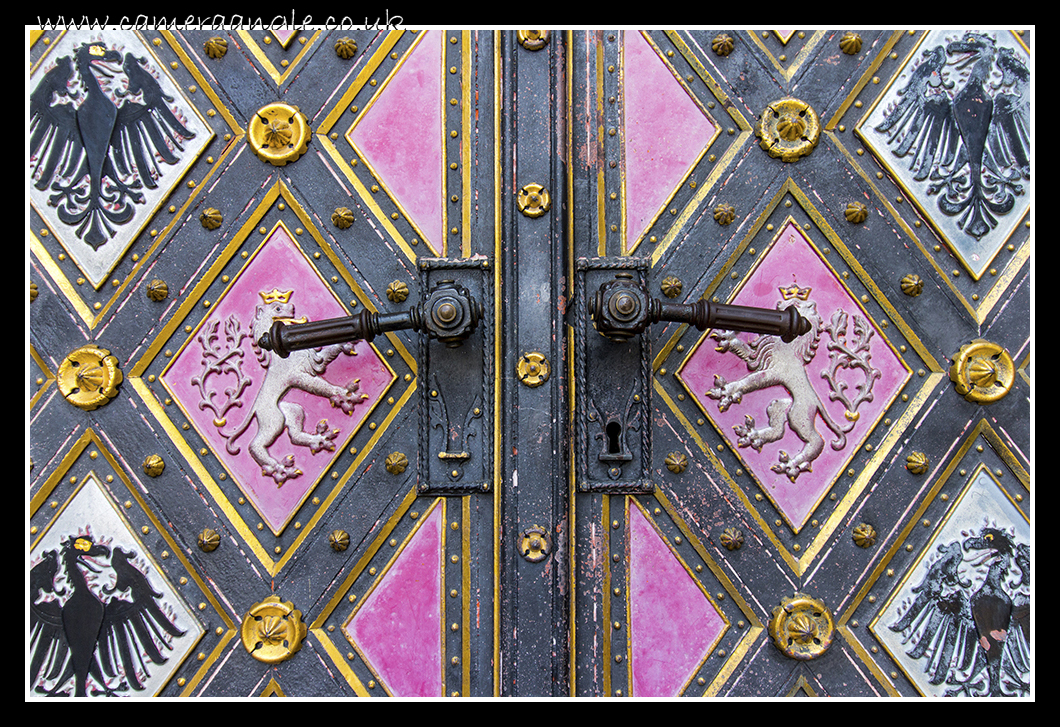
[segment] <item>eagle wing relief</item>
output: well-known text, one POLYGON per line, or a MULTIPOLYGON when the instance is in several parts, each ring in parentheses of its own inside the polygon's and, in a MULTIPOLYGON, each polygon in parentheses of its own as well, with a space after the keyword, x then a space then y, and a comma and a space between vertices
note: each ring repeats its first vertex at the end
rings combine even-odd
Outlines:
POLYGON ((938 195, 938 210, 957 219, 957 225, 977 241, 998 226, 997 216, 1008 214, 1015 206, 1015 197, 1024 193, 1023 180, 1029 180, 1029 128, 1027 122, 1029 69, 1011 48, 999 47, 995 38, 987 34, 968 32, 958 39, 950 39, 924 51, 903 88, 897 91, 899 99, 883 110, 884 119, 873 128, 883 134, 894 155, 908 160, 908 168, 916 182, 926 182, 928 195, 938 195))
POLYGON ((908 645, 907 655, 915 659, 927 659, 923 669, 931 684, 935 685, 950 681, 955 673, 966 674, 973 668, 978 658, 975 627, 965 591, 972 583, 962 577, 959 570, 963 563, 960 542, 937 546, 938 555, 919 584, 911 590, 917 596, 905 608, 900 617, 888 626, 892 631, 902 634, 902 642, 908 645))
POLYGON ((142 690, 144 686, 141 675, 150 675, 144 657, 153 664, 160 665, 169 661, 163 650, 172 651, 171 640, 187 633, 176 625, 175 618, 162 610, 157 601, 164 594, 154 590, 145 574, 129 561, 137 554, 115 547, 112 554, 111 565, 116 576, 114 587, 104 587, 103 591, 112 595, 105 609, 98 642, 98 658, 105 676, 114 677, 122 673, 134 690, 142 690), (128 601, 116 596, 127 591, 128 601))
POLYGON ((1015 540, 1015 534, 988 523, 976 532, 962 531, 963 539, 939 544, 925 574, 899 607, 887 628, 900 635, 907 656, 922 662, 922 670, 931 685, 945 685, 945 695, 992 696, 1018 696, 1029 694, 1029 547, 1015 540))
POLYGON ((43 559, 31 568, 29 601, 30 619, 30 645, 31 655, 29 675, 31 688, 40 677, 56 678, 68 655, 68 649, 63 635, 62 604, 55 596, 66 596, 66 589, 55 589, 55 578, 59 570, 58 552, 54 550, 43 552, 43 559))
POLYGON ((69 87, 75 78, 73 63, 70 57, 66 56, 58 59, 55 67, 48 71, 30 96, 30 175, 36 188, 43 191, 52 183, 53 178, 65 178, 70 176, 79 164, 83 149, 77 125, 76 114, 81 95, 80 91, 69 87))
POLYGON ((109 48, 101 41, 80 44, 71 55, 57 58, 55 67, 46 73, 30 97, 30 175, 37 190, 52 189, 48 202, 63 223, 75 227, 77 236, 97 250, 116 234, 116 227, 129 222, 146 199, 140 189, 156 189, 164 166, 178 163, 184 142, 196 136, 171 108, 174 98, 164 92, 158 79, 149 70, 147 60, 109 48))
POLYGON ((136 553, 116 546, 112 549, 86 529, 63 539, 59 550, 44 551, 42 560, 31 568, 30 599, 31 626, 29 687, 36 693, 51 696, 115 695, 131 690, 144 691, 153 669, 168 662, 174 641, 188 633, 178 626, 173 606, 164 602, 164 594, 152 586, 144 565, 133 562, 136 553))

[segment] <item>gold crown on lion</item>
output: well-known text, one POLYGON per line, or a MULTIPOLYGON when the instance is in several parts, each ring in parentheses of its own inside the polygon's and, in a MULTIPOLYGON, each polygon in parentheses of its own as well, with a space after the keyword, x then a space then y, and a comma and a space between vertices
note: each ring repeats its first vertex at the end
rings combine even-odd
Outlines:
POLYGON ((293 293, 293 290, 285 291, 280 291, 275 288, 269 292, 261 291, 259 293, 265 305, 275 303, 279 303, 284 304, 288 303, 293 293))
POLYGON ((778 288, 783 299, 786 300, 798 299, 803 301, 807 300, 813 288, 802 288, 796 283, 792 283, 790 286, 778 288))

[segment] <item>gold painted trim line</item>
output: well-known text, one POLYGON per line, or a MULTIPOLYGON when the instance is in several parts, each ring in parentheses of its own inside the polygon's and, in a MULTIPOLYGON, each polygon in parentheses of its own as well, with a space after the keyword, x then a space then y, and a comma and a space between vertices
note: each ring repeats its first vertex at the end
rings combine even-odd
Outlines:
POLYGON ((864 72, 854 85, 851 91, 833 114, 823 125, 825 131, 833 131, 845 114, 853 104, 856 98, 865 88, 886 59, 895 45, 905 35, 905 31, 898 30, 893 32, 867 67, 864 72))
POLYGON ((420 511, 409 531, 387 559, 386 563, 378 573, 370 575, 371 581, 364 593, 350 594, 350 590, 390 538, 394 530, 409 513, 410 508, 418 501, 416 490, 412 489, 364 551, 343 582, 336 588, 332 597, 310 625, 309 630, 321 643, 332 657, 336 666, 351 687, 360 696, 373 696, 350 666, 347 659, 332 641, 324 624, 342 603, 348 603, 351 595, 355 595, 355 603, 349 613, 341 619, 342 638, 356 653, 365 667, 375 678, 376 684, 389 696, 393 696, 389 688, 360 648, 350 637, 346 630, 347 626, 405 549, 437 506, 442 509, 441 542, 438 555, 440 584, 439 622, 442 656, 439 666, 443 693, 445 688, 445 666, 446 632, 445 605, 447 594, 445 589, 446 533, 448 527, 445 498, 435 498, 425 509, 420 511))
MULTIPOLYGON (((658 538, 666 547, 723 621, 724 625, 699 661, 678 690, 678 694, 682 694, 692 685, 697 673, 702 670, 709 659, 715 655, 715 650, 726 634, 734 626, 716 600, 663 531, 652 515, 637 497, 626 495, 624 499, 625 531, 629 539, 629 507, 634 506, 638 508, 644 518, 648 522, 658 538)), ((656 487, 653 495, 664 507, 664 511, 675 527, 687 537, 699 556, 704 560, 713 573, 717 575, 716 566, 701 547, 694 547, 700 544, 673 511, 660 488, 656 487)), ((629 696, 632 696, 633 664, 631 624, 630 574, 628 558, 625 572, 626 626, 625 630, 627 672, 629 683, 629 696)), ((721 685, 714 679, 706 692, 716 691, 721 685)), ((752 612, 745 610, 745 615, 750 617, 752 612)), ((608 619, 604 624, 611 624, 608 619)), ((728 660, 733 655, 726 655, 728 660)))
POLYGON ((744 32, 769 60, 775 69, 785 82, 789 82, 800 69, 802 65, 829 31, 821 30, 813 31, 795 57, 788 65, 782 66, 773 54, 765 45, 754 30, 748 30, 744 32))
POLYGON ((323 31, 317 28, 303 45, 301 49, 289 63, 282 72, 277 70, 275 66, 262 49, 257 41, 248 30, 237 29, 236 32, 244 42, 244 47, 248 49, 263 69, 278 86, 283 84, 298 66, 323 31))

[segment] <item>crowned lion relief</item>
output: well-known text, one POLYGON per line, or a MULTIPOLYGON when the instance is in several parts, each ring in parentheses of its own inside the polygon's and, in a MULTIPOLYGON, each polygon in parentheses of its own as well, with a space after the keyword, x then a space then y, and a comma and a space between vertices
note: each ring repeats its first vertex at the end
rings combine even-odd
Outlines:
POLYGON ((858 404, 872 399, 872 385, 882 374, 870 365, 869 343, 874 330, 859 316, 855 316, 853 341, 847 341, 847 312, 838 309, 826 325, 818 312, 816 303, 809 298, 812 289, 793 286, 780 289, 781 299, 776 306, 779 311, 793 306, 812 325, 809 331, 787 343, 776 335, 761 335, 746 341, 730 331, 712 331, 710 337, 718 341, 716 351, 732 353, 745 362, 749 373, 739 380, 730 382, 718 374, 714 374, 714 386, 705 393, 708 397, 717 401, 719 410, 724 412, 750 392, 777 387, 785 391, 765 406, 766 426, 759 426, 754 416, 746 414, 742 425, 734 425, 738 447, 761 451, 766 444, 779 441, 789 428, 805 445, 793 455, 782 450, 771 470, 786 476, 793 482, 803 473, 812 471, 812 464, 825 448, 825 437, 818 431, 816 422, 819 416, 833 436, 829 444, 836 451, 843 449, 858 418, 858 404), (819 374, 829 382, 831 400, 841 400, 846 408, 844 422, 839 423, 831 416, 811 382, 808 368, 815 359, 823 333, 827 332, 831 339, 827 344, 831 365, 819 374), (847 394, 848 384, 837 377, 838 368, 861 370, 865 377, 852 400, 847 394))
POLYGON ((258 361, 265 374, 253 403, 239 424, 230 432, 224 434, 227 452, 234 455, 241 451, 237 441, 246 433, 252 422, 256 422, 257 431, 247 446, 248 452, 261 468, 262 475, 273 479, 278 486, 302 474, 291 454, 279 461, 267 451, 286 430, 292 444, 308 448, 312 453, 335 450, 335 440, 340 430, 331 428, 326 419, 319 420, 311 432, 305 428, 306 412, 302 406, 292 401, 285 401, 284 397, 294 389, 328 399, 333 406, 349 416, 367 395, 359 394, 360 380, 355 380, 343 386, 335 385, 324 378, 328 365, 341 355, 356 355, 353 344, 346 343, 294 352, 286 359, 257 347, 256 342, 276 321, 291 323, 306 322, 295 317, 295 305, 290 301, 293 291, 272 291, 259 293, 263 302, 256 306, 249 336, 242 334, 237 338, 249 337, 258 361))

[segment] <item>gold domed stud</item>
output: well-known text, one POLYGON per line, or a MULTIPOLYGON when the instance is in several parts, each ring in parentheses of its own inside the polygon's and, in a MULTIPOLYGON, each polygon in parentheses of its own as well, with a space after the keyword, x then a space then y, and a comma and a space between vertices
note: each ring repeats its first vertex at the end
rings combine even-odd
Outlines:
POLYGON ((85 345, 71 352, 61 363, 56 377, 61 394, 71 404, 85 411, 91 411, 104 405, 117 396, 118 386, 123 380, 123 375, 118 365, 118 360, 108 350, 92 345, 85 345))
POLYGON ((981 339, 977 339, 961 347, 953 358, 949 373, 950 378, 959 394, 971 402, 982 404, 994 402, 1004 397, 1012 387, 1015 377, 1015 367, 1009 352, 1000 345, 981 339))
POLYGON ((300 158, 307 150, 312 133, 305 115, 294 106, 285 103, 275 102, 262 107, 249 122, 247 134, 248 142, 258 158, 275 166, 283 166, 300 158))
POLYGON ((760 139, 760 146, 771 156, 787 162, 794 162, 810 153, 816 146, 819 139, 821 128, 817 114, 807 103, 795 98, 785 98, 770 103, 763 112, 755 129, 756 136, 760 139))

